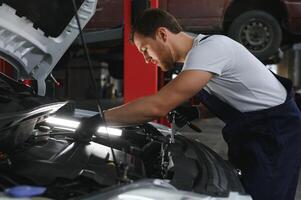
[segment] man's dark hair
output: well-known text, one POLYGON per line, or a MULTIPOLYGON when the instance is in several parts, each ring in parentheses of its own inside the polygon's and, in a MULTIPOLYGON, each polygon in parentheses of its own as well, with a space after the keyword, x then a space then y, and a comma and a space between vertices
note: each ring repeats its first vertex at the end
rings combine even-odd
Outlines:
POLYGON ((168 29, 171 32, 176 34, 182 31, 183 30, 182 28, 177 21, 176 18, 169 13, 161 9, 147 9, 139 16, 138 16, 132 28, 132 29, 130 37, 130 41, 133 42, 134 40, 134 34, 137 32, 142 35, 147 37, 151 37, 154 38, 156 30, 160 27, 164 27, 168 29))

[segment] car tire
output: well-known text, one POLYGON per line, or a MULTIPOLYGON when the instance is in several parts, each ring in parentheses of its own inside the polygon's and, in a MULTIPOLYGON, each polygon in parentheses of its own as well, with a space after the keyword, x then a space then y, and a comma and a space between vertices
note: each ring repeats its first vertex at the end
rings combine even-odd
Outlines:
POLYGON ((228 31, 228 35, 233 39, 241 43, 247 48, 258 58, 263 61, 268 60, 268 58, 275 54, 280 47, 282 39, 282 31, 280 26, 276 19, 270 14, 266 12, 258 10, 251 10, 253 11, 248 11, 242 14, 235 19, 230 26, 228 31))

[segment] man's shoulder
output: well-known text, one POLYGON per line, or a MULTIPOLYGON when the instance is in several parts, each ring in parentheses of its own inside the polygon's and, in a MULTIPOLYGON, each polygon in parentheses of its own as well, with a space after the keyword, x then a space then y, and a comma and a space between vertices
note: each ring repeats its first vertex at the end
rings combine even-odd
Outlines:
POLYGON ((187 55, 184 63, 183 70, 202 70, 210 72, 216 74, 221 75, 225 67, 231 66, 234 62, 234 52, 231 45, 227 45, 227 43, 222 40, 228 40, 227 36, 217 35, 213 35, 199 42, 200 38, 195 38, 198 43, 194 45, 187 55))
POLYGON ((211 45, 214 44, 221 44, 221 42, 224 46, 225 44, 229 45, 237 43, 232 39, 227 36, 218 34, 211 35, 207 35, 199 34, 195 39, 194 43, 194 47, 201 45, 204 45, 210 43, 211 45))
POLYGON ((226 54, 226 55, 232 52, 231 48, 236 48, 235 45, 236 47, 235 41, 228 37, 223 35, 198 35, 195 39, 193 45, 188 54, 188 58, 192 56, 198 56, 203 55, 214 54, 218 55, 222 54, 226 54))

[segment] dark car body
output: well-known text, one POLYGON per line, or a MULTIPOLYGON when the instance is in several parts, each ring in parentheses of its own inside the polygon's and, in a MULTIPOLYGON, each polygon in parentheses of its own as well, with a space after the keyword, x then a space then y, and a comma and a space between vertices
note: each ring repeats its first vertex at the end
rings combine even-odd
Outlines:
POLYGON ((169 128, 154 123, 140 124, 134 126, 118 127, 122 134, 118 136, 98 131, 91 136, 88 129, 81 133, 64 127, 67 123, 54 126, 47 122, 49 115, 59 120, 64 116, 70 119, 81 121, 89 114, 74 110, 64 112, 60 110, 68 102, 60 102, 43 97, 35 95, 30 88, 15 81, 0 73, 0 191, 0 198, 17 197, 32 197, 23 192, 17 194, 7 192, 23 185, 30 187, 43 187, 46 191, 33 196, 62 200, 69 199, 112 199, 113 195, 130 193, 140 199, 146 198, 157 199, 154 191, 158 185, 166 186, 160 193, 162 199, 170 199, 170 194, 174 192, 179 196, 193 197, 199 199, 217 199, 221 198, 231 200, 241 199, 250 200, 250 197, 246 195, 238 177, 236 170, 213 151, 198 141, 187 138, 179 133, 174 136, 174 142, 170 142, 171 132, 169 128), (147 184, 152 187, 144 188, 142 180, 157 179, 157 181, 148 180, 151 184, 147 184), (188 195, 187 191, 194 192, 188 195), (158 181, 162 184, 154 184, 158 181), (139 192, 142 189, 144 193, 139 192), (55 112, 59 109, 59 113, 55 112))
POLYGON ((285 6, 287 14, 287 19, 286 19, 288 27, 287 27, 289 31, 300 34, 301 32, 301 1, 299 0, 282 0, 282 2, 285 6))

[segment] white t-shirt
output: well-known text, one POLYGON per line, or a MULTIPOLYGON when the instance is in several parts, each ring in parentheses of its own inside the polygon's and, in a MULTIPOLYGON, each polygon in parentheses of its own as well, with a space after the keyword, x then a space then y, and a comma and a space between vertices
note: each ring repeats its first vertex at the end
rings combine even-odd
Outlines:
POLYGON ((266 67, 244 47, 239 43, 223 35, 213 35, 201 41, 200 40, 205 36, 201 34, 194 39, 193 46, 186 57, 182 71, 189 70, 203 70, 213 73, 213 77, 204 88, 208 92, 215 95, 221 100, 231 105, 242 112, 252 111, 266 109, 281 104, 285 101, 287 93, 284 87, 266 67))

